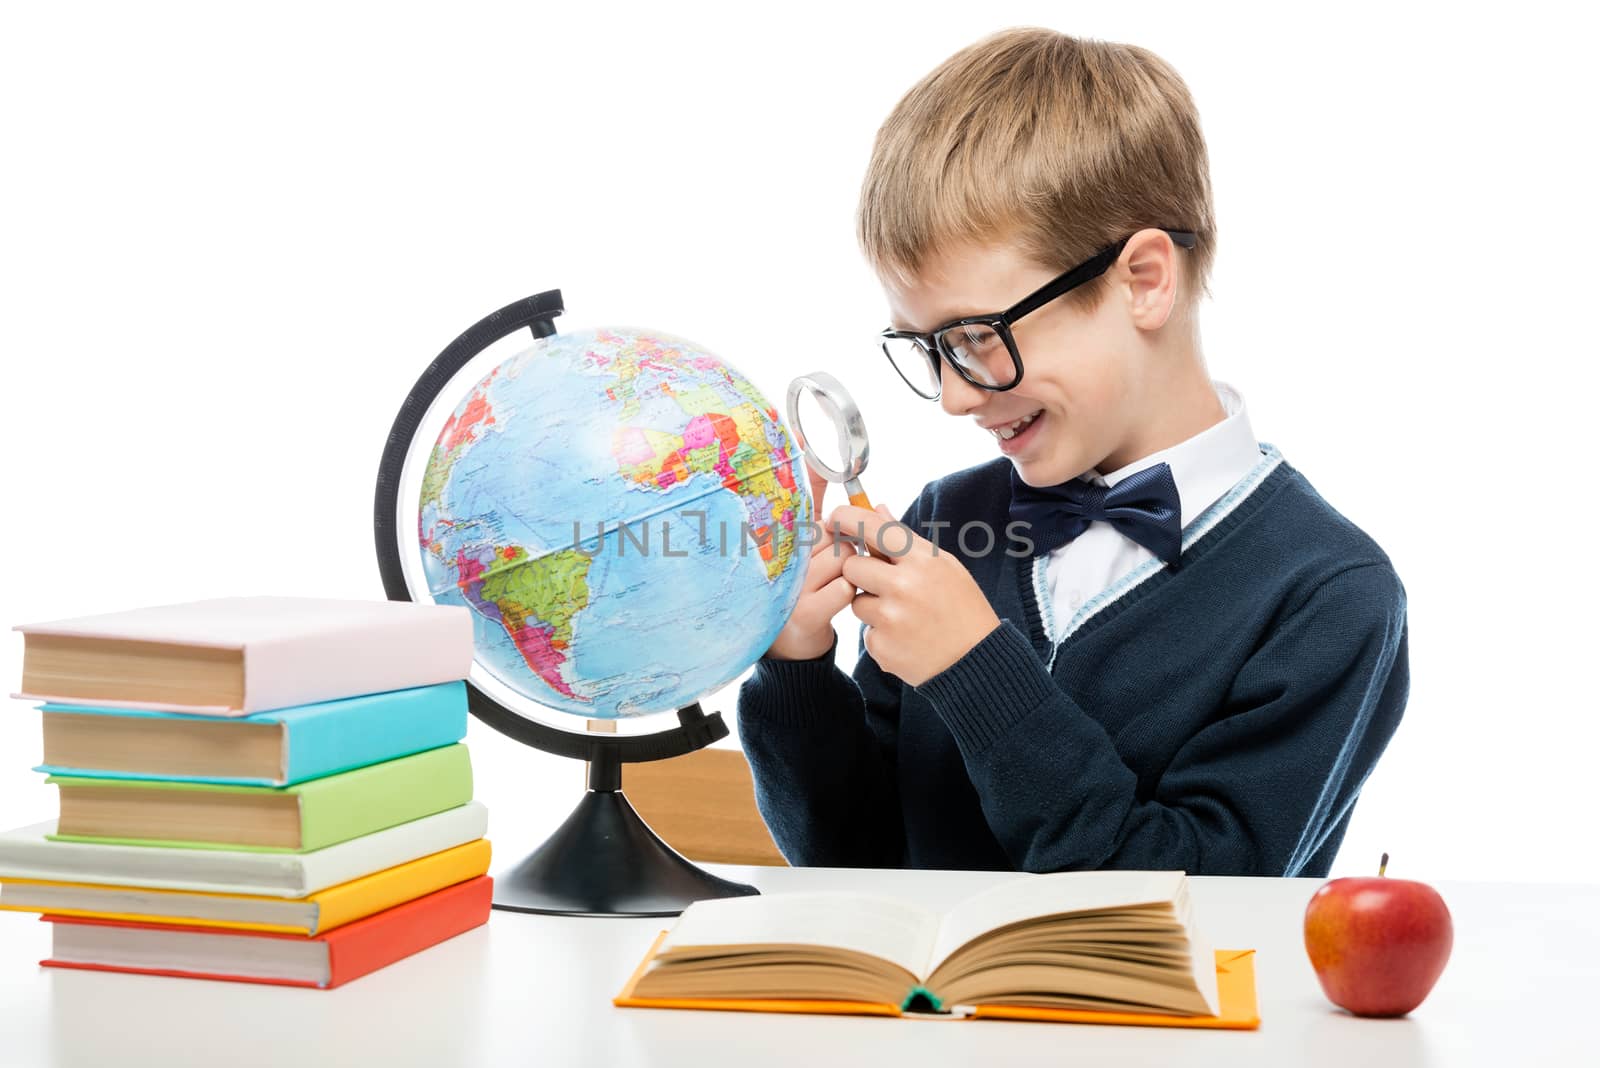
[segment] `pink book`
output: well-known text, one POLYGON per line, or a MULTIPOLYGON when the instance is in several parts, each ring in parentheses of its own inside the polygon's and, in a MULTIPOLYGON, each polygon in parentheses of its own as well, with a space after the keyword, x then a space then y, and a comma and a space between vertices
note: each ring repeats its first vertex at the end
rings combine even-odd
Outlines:
POLYGON ((86 703, 107 707, 233 716, 467 678, 473 656, 473 624, 466 607, 399 602, 264 596, 211 599, 14 627, 24 635, 23 681, 17 698, 86 703))

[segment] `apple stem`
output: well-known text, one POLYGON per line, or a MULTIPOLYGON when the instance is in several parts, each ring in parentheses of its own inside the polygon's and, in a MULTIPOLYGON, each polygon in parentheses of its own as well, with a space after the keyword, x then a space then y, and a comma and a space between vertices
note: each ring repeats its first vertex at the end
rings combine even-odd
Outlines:
POLYGON ((1385 852, 1382 855, 1380 860, 1379 875, 1381 877, 1385 875, 1387 864, 1390 856, 1385 852))

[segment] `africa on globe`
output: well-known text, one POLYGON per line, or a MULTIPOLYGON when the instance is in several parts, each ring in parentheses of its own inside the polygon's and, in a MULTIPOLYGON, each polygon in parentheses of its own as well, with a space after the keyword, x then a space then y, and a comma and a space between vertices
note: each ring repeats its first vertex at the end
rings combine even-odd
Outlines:
POLYGON ((683 707, 736 678, 770 646, 798 599, 808 557, 805 534, 812 507, 802 461, 776 411, 750 382, 721 359, 683 338, 642 329, 600 328, 545 337, 490 370, 457 405, 433 445, 421 484, 417 528, 424 575, 433 601, 472 608, 478 662, 512 690, 543 706, 589 718, 627 717, 683 707))

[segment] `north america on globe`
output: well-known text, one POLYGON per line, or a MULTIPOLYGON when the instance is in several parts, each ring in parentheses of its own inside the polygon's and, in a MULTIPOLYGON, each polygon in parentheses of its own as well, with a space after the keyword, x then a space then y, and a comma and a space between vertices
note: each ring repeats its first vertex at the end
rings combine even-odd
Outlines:
POLYGON ((804 526, 812 511, 802 461, 776 411, 743 375, 692 342, 655 331, 604 328, 547 337, 495 367, 471 388, 443 425, 423 473, 418 516, 419 547, 431 597, 473 609, 478 660, 503 683, 539 704, 590 718, 629 716, 681 707, 731 681, 765 651, 792 610, 806 569, 804 526))

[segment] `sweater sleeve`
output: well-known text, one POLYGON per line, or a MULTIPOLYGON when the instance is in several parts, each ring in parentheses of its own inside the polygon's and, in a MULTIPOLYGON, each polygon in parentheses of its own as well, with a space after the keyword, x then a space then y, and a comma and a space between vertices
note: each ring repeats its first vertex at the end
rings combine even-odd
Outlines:
MULTIPOLYGON (((905 855, 905 831, 896 778, 896 749, 903 682, 879 668, 858 636, 858 661, 851 676, 835 665, 838 636, 825 655, 806 661, 783 661, 763 657, 738 692, 737 715, 741 742, 752 768, 758 807, 784 857, 793 865, 855 867, 902 867, 905 855)), ((901 519, 915 530, 920 496, 901 519)))
POLYGON ((1182 869, 1210 874, 1295 876, 1318 850, 1355 798, 1398 723, 1408 691, 1404 590, 1390 566, 1375 563, 1348 568, 1323 581, 1265 640, 1236 674, 1225 708, 1182 747, 1144 800, 1107 732, 1055 683, 1021 631, 1005 620, 960 660, 916 689, 932 703, 955 737, 991 828, 1018 869, 1036 872, 1091 869, 1182 869))

